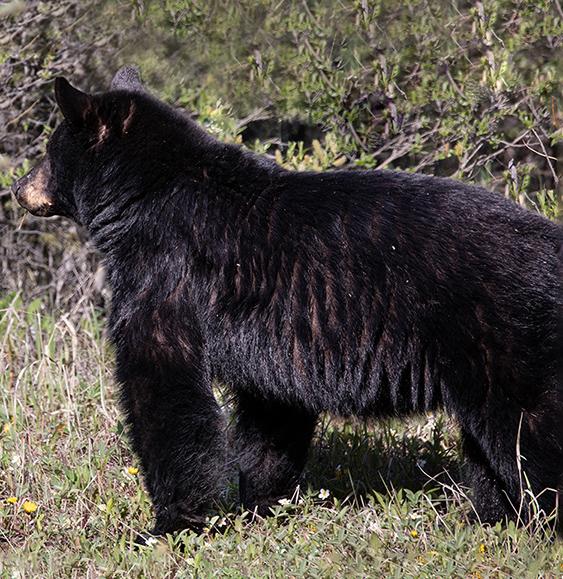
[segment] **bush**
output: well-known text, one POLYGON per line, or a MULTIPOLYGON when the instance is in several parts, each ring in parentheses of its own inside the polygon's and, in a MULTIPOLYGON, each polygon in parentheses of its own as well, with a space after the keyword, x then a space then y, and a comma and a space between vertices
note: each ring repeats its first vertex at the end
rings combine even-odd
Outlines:
MULTIPOLYGON (((562 50, 563 16, 557 2, 539 2, 430 3, 415 1, 403 6, 391 1, 332 3, 318 1, 286 0, 278 3, 222 0, 202 3, 179 0, 135 6, 135 25, 128 31, 137 41, 124 45, 124 56, 139 63, 148 78, 169 99, 201 111, 219 99, 237 117, 259 116, 274 120, 296 118, 324 129, 354 164, 364 167, 387 167, 429 172, 479 182, 532 205, 538 192, 558 187, 558 150, 561 140, 561 93, 559 83, 561 60, 553 57, 562 50)), ((287 142, 275 142, 276 146, 289 147, 287 142)))

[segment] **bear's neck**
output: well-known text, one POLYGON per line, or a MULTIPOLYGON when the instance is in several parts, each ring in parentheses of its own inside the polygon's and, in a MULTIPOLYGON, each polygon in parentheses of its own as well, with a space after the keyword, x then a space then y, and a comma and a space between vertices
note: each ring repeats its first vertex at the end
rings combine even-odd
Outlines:
POLYGON ((113 192, 112 198, 128 200, 103 208, 90 222, 88 228, 98 248, 105 254, 108 277, 114 295, 124 290, 130 295, 154 294, 154 300, 166 299, 181 287, 186 291, 202 293, 202 299, 209 299, 210 284, 223 286, 228 283, 230 269, 236 270, 242 232, 248 230, 248 218, 267 191, 274 188, 284 170, 272 163, 239 148, 217 143, 222 149, 219 155, 204 157, 215 161, 199 166, 187 164, 165 183, 153 187, 147 186, 138 191, 113 192), (253 174, 252 182, 244 177, 253 174))

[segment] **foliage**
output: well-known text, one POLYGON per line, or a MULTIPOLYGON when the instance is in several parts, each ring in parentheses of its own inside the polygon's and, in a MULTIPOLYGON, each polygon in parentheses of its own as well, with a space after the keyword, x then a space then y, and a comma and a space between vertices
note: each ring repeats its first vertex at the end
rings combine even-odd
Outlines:
POLYGON ((170 0, 162 3, 133 3, 138 28, 132 32, 144 41, 144 50, 125 46, 123 50, 138 62, 148 77, 167 95, 197 109, 202 102, 227 101, 239 118, 252 114, 276 118, 300 117, 337 135, 340 150, 361 167, 385 166, 450 175, 483 183, 519 199, 543 189, 556 189, 558 182, 557 152, 561 138, 561 94, 559 82, 562 72, 563 14, 557 2, 509 2, 494 0, 474 3, 456 2, 411 2, 404 6, 391 1, 327 3, 321 0, 292 0, 251 2, 170 0))
POLYGON ((82 245, 86 235, 79 228, 62 219, 44 220, 28 217, 22 221, 24 214, 12 197, 9 188, 15 178, 24 174, 44 151, 46 140, 59 119, 52 95, 53 77, 61 75, 84 80, 85 74, 94 83, 102 60, 111 43, 111 35, 94 40, 97 35, 94 22, 88 19, 80 0, 60 0, 50 3, 13 1, 0 5, 0 260, 2 271, 0 282, 0 296, 17 289, 30 301, 41 295, 49 294, 52 307, 85 305, 84 294, 88 293, 88 299, 105 300, 98 266, 99 260, 90 244, 82 245))

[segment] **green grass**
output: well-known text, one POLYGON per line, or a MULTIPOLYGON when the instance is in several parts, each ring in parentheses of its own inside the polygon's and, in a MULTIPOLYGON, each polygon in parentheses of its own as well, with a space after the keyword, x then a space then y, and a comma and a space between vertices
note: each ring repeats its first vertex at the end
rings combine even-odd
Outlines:
POLYGON ((103 342, 103 315, 88 309, 75 316, 49 312, 45 302, 37 300, 25 305, 17 294, 0 301, 0 465, 0 578, 161 577, 433 577, 561 577, 563 573, 563 545, 546 528, 484 527, 467 523, 471 504, 461 483, 464 470, 454 423, 437 414, 402 422, 388 421, 373 426, 324 419, 315 442, 299 494, 291 505, 280 505, 271 519, 251 521, 248 513, 236 515, 236 476, 229 477, 209 519, 209 532, 199 536, 185 532, 153 548, 135 549, 133 540, 137 532, 150 527, 151 508, 121 425, 111 373, 112 357, 103 342))

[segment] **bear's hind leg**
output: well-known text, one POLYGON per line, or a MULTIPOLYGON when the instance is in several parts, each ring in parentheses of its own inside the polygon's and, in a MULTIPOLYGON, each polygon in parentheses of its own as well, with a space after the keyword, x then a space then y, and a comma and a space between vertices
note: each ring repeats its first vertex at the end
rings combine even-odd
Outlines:
POLYGON ((242 394, 237 397, 237 417, 236 436, 239 453, 240 481, 240 497, 243 507, 262 516, 270 515, 270 507, 276 505, 280 499, 289 497, 294 491, 305 464, 308 450, 315 428, 318 416, 286 404, 265 401, 246 394, 242 394))
POLYGON ((472 436, 464 432, 463 437, 464 454, 469 467, 469 472, 473 494, 473 503, 477 517, 481 523, 494 524, 501 521, 516 520, 518 504, 512 505, 505 487, 501 480, 493 471, 491 466, 486 459, 483 452, 472 436))
MULTIPOLYGON (((515 423, 504 432, 504 439, 499 437, 488 448, 488 455, 496 457, 494 463, 487 458, 485 449, 481 445, 487 442, 486 438, 479 439, 463 431, 465 455, 469 464, 474 496, 473 503, 479 519, 483 522, 493 524, 499 521, 512 520, 522 524, 527 524, 539 514, 538 522, 551 515, 557 505, 557 489, 563 473, 563 451, 559 443, 557 434, 560 422, 556 420, 557 410, 548 412, 522 413, 521 423, 515 423), (497 451, 504 448, 504 452, 497 451)), ((497 429, 496 434, 502 433, 502 429, 497 429)), ((508 416, 504 424, 510 424, 508 416)))

